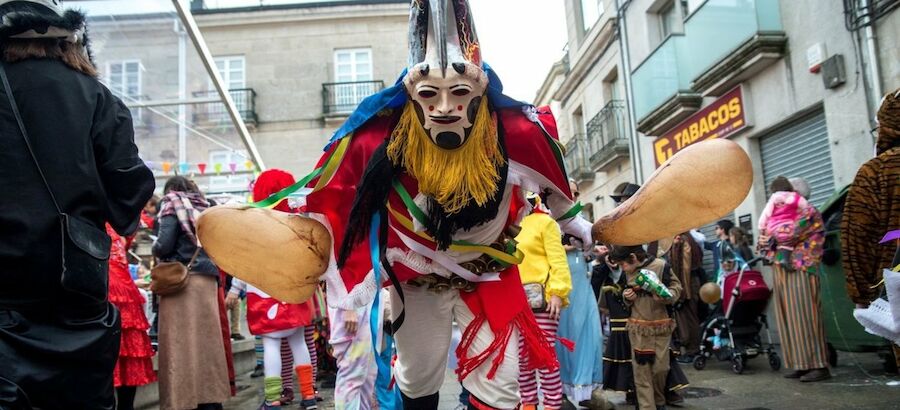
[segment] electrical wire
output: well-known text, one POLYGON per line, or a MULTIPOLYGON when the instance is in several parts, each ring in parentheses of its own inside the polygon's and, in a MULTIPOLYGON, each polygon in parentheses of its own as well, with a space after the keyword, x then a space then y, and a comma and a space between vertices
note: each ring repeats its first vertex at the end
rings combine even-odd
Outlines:
MULTIPOLYGON (((146 109, 152 112, 177 125, 182 126, 187 130, 221 147, 229 150, 233 153, 245 159, 249 159, 249 157, 231 146, 215 137, 208 135, 193 127, 191 125, 163 112, 155 107, 141 107, 141 109, 146 109)), ((141 101, 133 97, 125 95, 120 95, 118 96, 133 102, 141 102, 141 101)))
POLYGON ((876 21, 884 17, 899 7, 900 7, 900 0, 871 0, 867 7, 860 7, 859 0, 843 0, 845 23, 845 28, 849 31, 856 31, 871 26, 876 21))

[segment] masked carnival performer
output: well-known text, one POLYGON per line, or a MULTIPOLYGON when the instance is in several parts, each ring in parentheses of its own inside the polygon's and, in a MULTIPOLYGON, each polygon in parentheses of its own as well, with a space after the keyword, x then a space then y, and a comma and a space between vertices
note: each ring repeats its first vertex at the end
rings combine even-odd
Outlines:
POLYGON ((329 305, 345 310, 365 305, 375 297, 381 284, 389 280, 397 351, 395 378, 404 398, 404 409, 436 409, 451 340, 452 322, 456 320, 464 334, 456 353, 459 359, 458 377, 471 393, 471 408, 513 409, 519 404, 517 380, 520 334, 532 368, 557 368, 553 347, 545 338, 527 304, 515 264, 521 261, 511 228, 527 211, 523 191, 547 193, 547 205, 558 218, 563 231, 590 243, 590 224, 576 215, 579 208, 571 200, 552 113, 503 96, 499 78, 483 60, 467 0, 415 0, 411 2, 409 66, 395 85, 365 100, 336 134, 317 169, 322 174, 310 182, 306 206, 311 216, 323 222, 334 236, 334 265, 341 275, 328 274, 329 305))

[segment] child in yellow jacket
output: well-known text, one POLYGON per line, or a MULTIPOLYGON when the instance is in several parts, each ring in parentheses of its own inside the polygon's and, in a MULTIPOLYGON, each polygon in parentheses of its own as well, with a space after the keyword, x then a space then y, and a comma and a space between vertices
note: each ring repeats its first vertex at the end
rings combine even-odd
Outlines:
MULTIPOLYGON (((551 216, 537 209, 521 221, 521 232, 517 235, 518 249, 524 253, 524 259, 518 268, 523 284, 538 283, 544 285, 544 295, 546 302, 546 309, 534 312, 537 321, 551 344, 555 344, 560 312, 568 303, 568 296, 571 290, 571 276, 561 238, 559 225, 551 216)), ((541 369, 540 376, 545 409, 559 409, 562 404, 562 385, 559 370, 549 371, 541 369)), ((538 396, 537 379, 534 371, 526 371, 528 358, 522 355, 520 349, 520 375, 519 380, 523 409, 535 409, 538 404, 538 396)))

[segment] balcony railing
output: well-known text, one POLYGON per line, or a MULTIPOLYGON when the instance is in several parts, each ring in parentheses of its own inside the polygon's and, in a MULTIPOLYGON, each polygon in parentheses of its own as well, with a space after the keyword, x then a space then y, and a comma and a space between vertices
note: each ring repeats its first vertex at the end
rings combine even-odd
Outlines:
MULTIPOLYGON (((255 102, 256 92, 251 88, 228 90, 231 96, 239 113, 247 125, 255 125, 258 121, 257 114, 255 110, 255 102)), ((216 102, 212 103, 202 103, 196 104, 193 113, 194 121, 198 123, 218 123, 231 121, 224 103, 225 102, 216 102)), ((209 91, 200 91, 191 93, 194 98, 202 98, 217 97, 218 93, 214 90, 209 91)))
POLYGON ((639 121, 682 91, 692 89, 692 82, 721 60, 758 35, 782 31, 778 0, 708 0, 685 20, 684 33, 671 35, 639 65, 633 74, 635 114, 639 121))
POLYGON ((620 100, 612 100, 591 119, 586 125, 586 138, 590 150, 589 163, 594 171, 604 167, 617 158, 628 155, 629 147, 629 142, 626 125, 625 103, 620 100))
POLYGON ((593 180, 594 174, 589 164, 588 152, 589 148, 584 134, 577 134, 565 146, 566 151, 564 159, 567 173, 569 177, 574 179, 578 182, 593 180))
POLYGON ((326 83, 322 85, 323 99, 323 112, 325 115, 346 114, 350 113, 366 98, 380 91, 384 88, 384 81, 357 81, 354 82, 326 83))

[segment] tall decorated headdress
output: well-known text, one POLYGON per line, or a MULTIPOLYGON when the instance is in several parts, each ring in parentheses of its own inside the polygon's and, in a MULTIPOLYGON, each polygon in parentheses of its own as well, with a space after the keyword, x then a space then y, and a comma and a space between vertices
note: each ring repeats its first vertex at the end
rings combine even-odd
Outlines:
POLYGON ((481 50, 468 0, 411 0, 408 70, 403 83, 430 138, 441 148, 454 149, 463 145, 474 124, 480 105, 488 87, 488 77, 482 65, 481 50))

